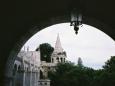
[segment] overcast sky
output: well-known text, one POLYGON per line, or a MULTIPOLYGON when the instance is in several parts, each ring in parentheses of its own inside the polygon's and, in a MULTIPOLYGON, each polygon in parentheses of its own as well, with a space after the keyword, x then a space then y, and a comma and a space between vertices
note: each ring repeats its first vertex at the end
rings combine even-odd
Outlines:
POLYGON ((78 57, 81 57, 82 60, 84 65, 89 67, 93 67, 93 68, 97 69, 101 68, 105 61, 106 62, 111 56, 115 56, 115 41, 113 40, 107 35, 103 32, 91 26, 83 24, 82 28, 81 26, 80 28, 77 35, 76 36, 74 29, 73 31, 73 26, 70 26, 70 23, 63 23, 59 24, 53 25, 44 29, 40 31, 29 39, 25 45, 25 47, 29 46, 29 50, 32 51, 33 51, 40 45, 38 44, 44 43, 48 43, 52 45, 50 46, 55 46, 56 39, 57 37, 58 32, 59 34, 62 46, 62 48, 66 51, 67 55, 67 59, 75 63, 77 63, 78 57))

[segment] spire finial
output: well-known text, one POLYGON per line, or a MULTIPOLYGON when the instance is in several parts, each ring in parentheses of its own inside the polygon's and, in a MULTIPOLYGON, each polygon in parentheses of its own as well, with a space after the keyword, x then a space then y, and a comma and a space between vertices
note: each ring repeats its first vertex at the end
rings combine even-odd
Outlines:
POLYGON ((60 40, 59 33, 58 33, 56 42, 54 51, 57 52, 63 52, 63 48, 62 48, 60 40))

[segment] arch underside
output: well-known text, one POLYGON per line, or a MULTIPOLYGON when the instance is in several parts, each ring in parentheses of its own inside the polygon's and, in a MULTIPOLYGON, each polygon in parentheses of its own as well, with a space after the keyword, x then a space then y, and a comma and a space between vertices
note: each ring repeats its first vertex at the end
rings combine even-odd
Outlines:
MULTIPOLYGON (((5 74, 6 78, 9 77, 13 76, 12 75, 12 70, 14 63, 16 57, 21 48, 26 42, 29 38, 39 31, 45 28, 55 24, 64 23, 70 22, 70 16, 66 15, 64 16, 55 17, 53 18, 49 18, 49 19, 45 21, 39 22, 37 24, 33 25, 33 27, 29 29, 25 35, 23 36, 22 37, 15 46, 11 52, 8 60, 6 66, 6 72, 5 74)), ((108 35, 115 40, 114 34, 115 30, 106 24, 103 23, 95 19, 84 17, 83 19, 83 23, 89 25, 93 26, 104 32, 108 35)))

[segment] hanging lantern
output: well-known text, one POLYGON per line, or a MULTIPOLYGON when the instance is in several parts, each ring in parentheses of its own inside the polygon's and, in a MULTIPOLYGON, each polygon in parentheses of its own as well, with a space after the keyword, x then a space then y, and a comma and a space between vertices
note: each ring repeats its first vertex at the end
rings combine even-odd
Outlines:
POLYGON ((71 19, 70 26, 74 26, 75 33, 77 34, 79 29, 79 26, 82 25, 82 16, 78 11, 77 13, 76 9, 73 9, 72 13, 71 11, 71 19))

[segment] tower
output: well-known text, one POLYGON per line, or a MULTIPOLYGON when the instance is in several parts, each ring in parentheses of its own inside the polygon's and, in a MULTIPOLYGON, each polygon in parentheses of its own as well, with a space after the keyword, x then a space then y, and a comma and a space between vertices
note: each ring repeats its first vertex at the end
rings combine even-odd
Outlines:
POLYGON ((62 47, 61 44, 59 34, 57 36, 57 40, 56 41, 54 50, 51 56, 51 62, 54 63, 60 63, 65 62, 66 54, 65 50, 64 52, 62 47))

